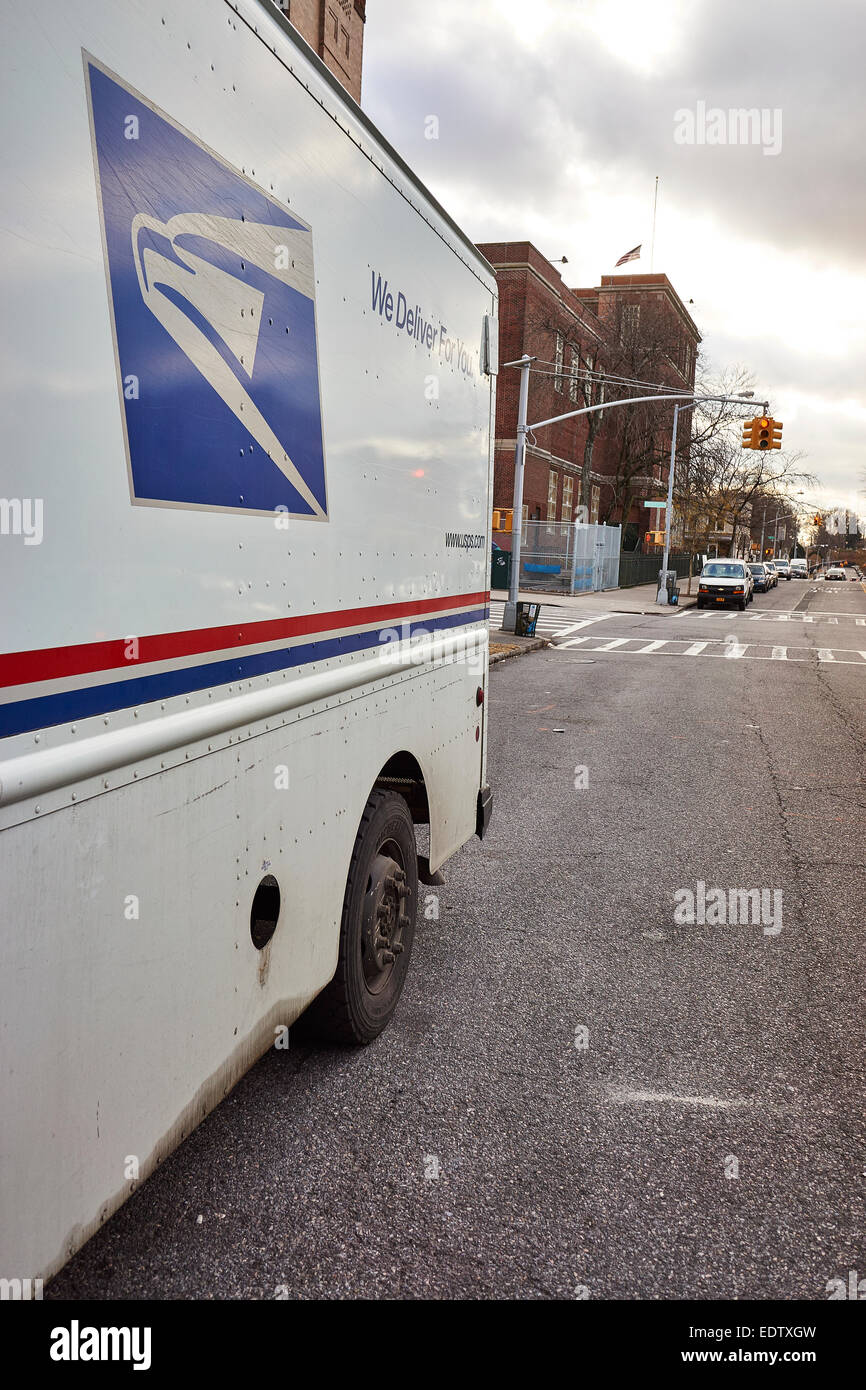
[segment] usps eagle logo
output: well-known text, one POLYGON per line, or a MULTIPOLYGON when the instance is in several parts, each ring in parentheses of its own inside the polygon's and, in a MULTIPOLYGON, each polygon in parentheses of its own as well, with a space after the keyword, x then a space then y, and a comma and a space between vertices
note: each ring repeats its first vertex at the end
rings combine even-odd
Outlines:
POLYGON ((92 59, 85 58, 93 141, 131 491, 135 503, 228 511, 287 512, 290 516, 327 520, 327 500, 316 324, 312 229, 92 59))

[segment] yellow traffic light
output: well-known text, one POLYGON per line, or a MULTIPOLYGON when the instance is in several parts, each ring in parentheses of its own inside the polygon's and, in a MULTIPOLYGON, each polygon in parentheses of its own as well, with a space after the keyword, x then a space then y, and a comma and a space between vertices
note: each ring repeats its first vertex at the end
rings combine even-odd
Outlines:
POLYGON ((760 450, 773 449, 781 449, 782 422, 775 421, 772 417, 758 417, 750 421, 744 422, 741 443, 741 447, 760 450))
POLYGON ((492 530, 509 533, 513 530, 512 529, 513 509, 495 509, 492 514, 492 530))
POLYGON ((813 524, 816 526, 821 526, 823 518, 822 518, 821 514, 816 513, 813 518, 813 524))

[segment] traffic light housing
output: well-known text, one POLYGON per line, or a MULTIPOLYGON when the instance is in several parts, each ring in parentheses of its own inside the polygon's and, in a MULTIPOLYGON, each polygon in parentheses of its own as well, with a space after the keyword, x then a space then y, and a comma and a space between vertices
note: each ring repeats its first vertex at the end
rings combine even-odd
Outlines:
POLYGON ((820 527, 822 525, 823 519, 821 514, 817 513, 813 516, 813 523, 816 527, 820 527))
POLYGON ((741 443, 741 447, 759 450, 776 449, 782 449, 781 439, 783 424, 770 417, 757 417, 753 420, 744 422, 741 443))
POLYGON ((512 529, 513 515, 513 509, 495 509, 492 514, 492 530, 502 532, 511 533, 512 529))

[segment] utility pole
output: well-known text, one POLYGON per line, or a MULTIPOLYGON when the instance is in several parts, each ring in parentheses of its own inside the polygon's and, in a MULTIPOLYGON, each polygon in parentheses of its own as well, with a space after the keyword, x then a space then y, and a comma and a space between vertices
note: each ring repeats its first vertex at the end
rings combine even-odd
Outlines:
MULTIPOLYGON (((697 397, 693 392, 675 392, 662 388, 649 395, 623 398, 573 410, 531 424, 527 424, 529 377, 530 367, 535 358, 525 354, 519 360, 502 364, 503 368, 519 367, 522 373, 520 386, 515 454, 512 533, 512 566, 508 599, 503 613, 502 631, 514 632, 519 588, 519 569, 522 527, 523 478, 525 463, 526 435, 542 428, 569 419, 616 407, 665 400, 689 403, 676 409, 686 409, 704 401, 716 401, 739 404, 752 404, 753 392, 742 396, 712 395, 697 397)), ((666 526, 666 559, 668 552, 670 529, 670 502, 673 490, 674 456, 676 436, 676 414, 668 486, 669 505, 666 526)))
POLYGON ((521 544, 522 538, 522 506, 527 424, 528 398, 530 367, 535 358, 524 354, 519 363, 521 374, 519 393, 513 488, 512 537, 511 564, 508 599, 505 606, 501 630, 514 633, 516 629, 516 610, 518 599, 521 544))

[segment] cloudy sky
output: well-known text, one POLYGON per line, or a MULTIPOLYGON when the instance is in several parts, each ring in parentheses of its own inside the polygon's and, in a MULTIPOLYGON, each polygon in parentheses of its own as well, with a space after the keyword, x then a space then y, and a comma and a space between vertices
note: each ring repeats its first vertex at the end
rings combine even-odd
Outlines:
POLYGON ((784 426, 786 447, 807 452, 806 467, 820 479, 805 500, 866 512, 866 180, 863 157, 866 143, 866 3, 862 0, 436 0, 367 0, 363 103, 369 115, 475 241, 530 239, 548 257, 568 256, 563 278, 571 285, 595 285, 620 255, 642 241, 645 254, 629 268, 648 272, 655 175, 660 179, 654 269, 664 271, 692 310, 712 364, 748 366, 784 426), (764 110, 764 128, 753 142, 737 141, 727 113, 739 108, 764 110), (424 138, 430 115, 439 117, 438 139, 424 138))

